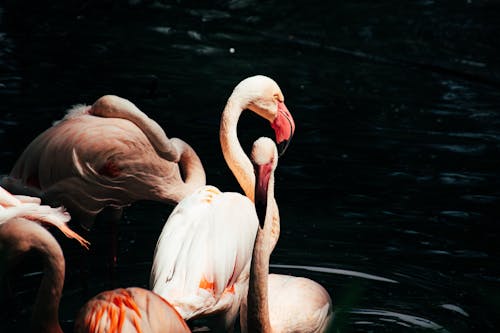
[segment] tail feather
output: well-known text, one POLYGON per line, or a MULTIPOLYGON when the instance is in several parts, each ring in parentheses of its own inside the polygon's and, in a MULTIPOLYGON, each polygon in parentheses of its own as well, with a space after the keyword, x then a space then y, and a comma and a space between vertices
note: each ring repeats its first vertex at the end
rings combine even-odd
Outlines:
POLYGON ((66 212, 63 207, 54 208, 47 205, 40 205, 40 199, 35 197, 13 195, 1 187, 0 188, 0 224, 13 218, 20 217, 43 224, 53 225, 66 235, 66 237, 75 239, 84 247, 88 250, 90 244, 88 241, 72 230, 67 225, 67 223, 71 218, 70 214, 66 212))
POLYGON ((71 238, 76 240, 84 247, 88 250, 90 243, 80 235, 69 228, 66 223, 71 219, 70 215, 61 207, 57 208, 53 208, 49 206, 41 205, 38 206, 31 212, 23 215, 25 218, 39 222, 43 224, 48 224, 57 227, 60 231, 64 233, 66 237, 71 238))

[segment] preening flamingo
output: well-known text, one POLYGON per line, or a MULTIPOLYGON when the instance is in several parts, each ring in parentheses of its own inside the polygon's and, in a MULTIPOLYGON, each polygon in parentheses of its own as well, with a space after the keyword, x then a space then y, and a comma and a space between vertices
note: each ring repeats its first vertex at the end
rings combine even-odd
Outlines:
POLYGON ((269 138, 261 138, 254 143, 251 156, 256 175, 255 196, 255 206, 259 220, 259 226, 255 240, 251 262, 248 295, 242 302, 240 317, 242 332, 260 332, 265 333, 292 332, 303 333, 324 332, 328 326, 332 313, 332 303, 328 292, 319 284, 309 279, 284 275, 269 274, 270 243, 274 242, 272 230, 274 207, 274 172, 277 165, 278 155, 274 143, 269 138))
POLYGON ((80 310, 75 322, 74 333, 97 333, 101 332, 112 333, 186 333, 191 332, 186 323, 175 309, 165 300, 151 291, 140 288, 134 287, 130 288, 102 292, 87 302, 80 310))
MULTIPOLYGON (((276 140, 283 151, 296 130, 293 118, 285 106, 283 94, 276 82, 266 76, 254 76, 244 80, 237 85, 228 100, 222 115, 220 130, 220 140, 226 162, 237 179, 246 196, 237 193, 223 192, 212 186, 203 187, 179 203, 171 214, 162 231, 156 246, 150 280, 150 286, 153 291, 169 300, 186 320, 213 314, 221 314, 221 325, 225 326, 226 331, 231 331, 238 313, 241 298, 246 292, 249 264, 258 223, 253 203, 255 178, 251 162, 240 145, 237 135, 237 123, 242 111, 248 109, 269 120, 276 134, 276 140)), ((279 214, 274 210, 274 236, 276 241, 279 233, 279 214)))
POLYGON ((66 236, 77 239, 84 247, 88 247, 88 242, 64 225, 70 218, 69 214, 65 213, 62 209, 39 205, 39 201, 35 198, 23 197, 15 197, 0 187, 0 259, 8 262, 0 262, 0 266, 4 267, 20 256, 30 251, 40 252, 42 258, 44 273, 36 298, 32 313, 31 326, 31 331, 37 333, 53 332, 55 333, 62 332, 58 319, 58 310, 64 281, 65 269, 64 257, 61 248, 53 236, 46 229, 36 222, 57 226, 66 236))
POLYGON ((96 215, 106 207, 111 207, 120 213, 122 208, 138 200, 150 200, 176 204, 183 198, 205 184, 205 173, 200 160, 192 148, 182 140, 175 138, 168 139, 163 129, 128 100, 115 96, 108 95, 100 98, 91 106, 79 105, 72 108, 62 120, 56 123, 32 141, 17 161, 9 176, 3 179, 3 186, 12 192, 38 196, 42 197, 43 201, 52 205, 64 205, 74 219, 88 230, 93 225, 96 215))

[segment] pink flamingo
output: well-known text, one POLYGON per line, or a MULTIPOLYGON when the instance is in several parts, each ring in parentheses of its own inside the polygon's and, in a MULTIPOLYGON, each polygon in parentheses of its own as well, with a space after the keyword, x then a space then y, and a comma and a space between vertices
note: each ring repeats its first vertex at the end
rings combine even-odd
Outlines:
MULTIPOLYGON (((42 206, 37 210, 30 206, 33 202, 29 199, 29 203, 0 210, 0 248, 9 262, 30 251, 35 251, 41 253, 44 273, 34 304, 31 322, 31 331, 37 333, 62 333, 58 313, 65 275, 65 262, 62 250, 55 238, 44 228, 34 221, 52 224, 59 227, 63 223, 69 220, 69 216, 60 209, 42 206), (16 214, 12 217, 12 209, 16 209, 16 214)), ((124 332, 162 332, 183 333, 190 332, 188 326, 172 306, 162 298, 147 290, 139 288, 129 288, 103 292, 92 299, 80 310, 75 325, 75 332, 86 332, 90 333, 107 332, 113 333, 124 332)), ((15 203, 16 198, 0 190, 0 201, 2 205, 6 204, 15 203)), ((73 232, 71 236, 82 242, 83 247, 88 245, 85 240, 73 232)))
POLYGON ((39 204, 40 199, 22 196, 14 196, 0 187, 0 249, 3 253, 0 257, 10 263, 21 255, 33 250, 41 254, 44 267, 44 274, 37 295, 31 321, 32 332, 52 332, 57 333, 62 332, 58 319, 58 310, 63 286, 65 270, 63 253, 55 238, 43 227, 39 223, 46 225, 53 225, 60 229, 66 236, 76 239, 83 247, 88 248, 89 243, 66 226, 66 222, 70 219, 69 215, 60 208, 53 208, 39 204))
POLYGON ((186 333, 191 332, 186 323, 175 309, 166 300, 152 292, 141 288, 132 287, 132 288, 114 290, 102 292, 87 302, 80 310, 75 322, 75 333, 148 333, 158 333, 162 332, 177 333, 186 333))
POLYGON ((128 100, 115 96, 108 95, 100 98, 91 106, 79 105, 72 108, 63 119, 35 138, 22 154, 16 163, 9 176, 3 179, 3 185, 12 192, 38 196, 50 204, 64 205, 75 219, 86 229, 91 229, 97 214, 107 207, 115 211, 116 220, 120 218, 122 208, 138 200, 150 200, 175 204, 201 186, 205 185, 205 173, 200 160, 192 148, 182 140, 175 138, 168 139, 163 129, 128 100))
MULTIPOLYGON (((253 203, 255 178, 252 164, 240 145, 237 135, 237 122, 243 110, 248 109, 267 119, 275 131, 276 140, 283 151, 294 133, 295 125, 293 119, 285 105, 283 95, 277 83, 266 76, 254 76, 244 80, 237 85, 228 100, 222 115, 220 130, 220 140, 225 159, 246 195, 228 192, 222 192, 212 186, 204 186, 180 202, 170 216, 163 229, 156 246, 150 280, 150 286, 152 290, 170 301, 186 320, 214 314, 221 319, 219 325, 224 326, 227 331, 232 331, 238 312, 241 299, 245 293, 248 279, 248 269, 258 222, 253 203)), ((276 208, 274 212, 274 236, 277 241, 279 233, 279 216, 276 208)))
POLYGON ((332 313, 332 304, 329 294, 321 285, 309 279, 284 275, 269 274, 269 268, 270 246, 274 241, 272 233, 274 208, 274 172, 277 165, 278 155, 274 143, 269 138, 261 138, 254 143, 251 156, 256 175, 255 198, 255 207, 259 220, 259 226, 255 240, 251 262, 248 295, 242 302, 240 317, 242 332, 260 332, 264 333, 291 332, 303 333, 324 332, 329 324, 332 313))

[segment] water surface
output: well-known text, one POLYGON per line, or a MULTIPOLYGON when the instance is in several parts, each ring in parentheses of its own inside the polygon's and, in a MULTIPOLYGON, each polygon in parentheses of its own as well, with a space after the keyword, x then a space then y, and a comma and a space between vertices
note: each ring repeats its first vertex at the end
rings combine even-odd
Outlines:
MULTIPOLYGON (((161 125, 169 136, 181 137, 196 149, 206 168, 208 182, 224 190, 239 190, 222 158, 218 141, 218 121, 226 100, 235 84, 249 75, 267 74, 280 84, 297 125, 296 134, 277 171, 276 195, 282 218, 282 235, 271 260, 271 272, 309 277, 321 283, 331 294, 337 313, 338 332, 495 332, 500 310, 499 219, 500 112, 499 5, 494 1, 332 2, 327 6, 322 1, 303 2, 235 0, 231 1, 148 1, 138 4, 77 1, 70 8, 62 2, 10 1, 0 7, 0 174, 7 174, 26 145, 75 103, 91 103, 103 94, 116 94, 129 99, 161 125)), ((154 247, 162 227, 172 208, 158 203, 140 202, 127 209, 119 228, 120 244, 116 286, 147 286, 154 247)), ((77 309, 95 293, 110 288, 106 264, 109 226, 99 222, 90 237, 94 247, 85 257, 75 244, 60 238, 67 258, 68 272, 60 311, 62 324, 69 332, 77 309)), ((1 330, 24 327, 40 276, 35 258, 28 267, 18 269, 10 280, 18 301, 2 313, 1 330)), ((273 134, 265 122, 247 113, 240 122, 239 134, 246 150, 258 136, 273 134)))

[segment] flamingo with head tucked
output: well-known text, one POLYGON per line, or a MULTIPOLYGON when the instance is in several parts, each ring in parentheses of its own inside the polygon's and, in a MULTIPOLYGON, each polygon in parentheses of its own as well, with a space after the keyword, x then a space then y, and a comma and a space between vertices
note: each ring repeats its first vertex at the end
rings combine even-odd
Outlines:
MULTIPOLYGON (((244 80, 237 85, 228 100, 222 115, 220 130, 220 140, 225 159, 243 190, 246 196, 237 193, 223 192, 212 186, 202 187, 179 203, 171 214, 162 231, 156 246, 150 280, 150 287, 155 292, 169 300, 186 320, 192 319, 213 314, 222 319, 221 323, 227 331, 231 331, 237 316, 241 299, 246 292, 249 263, 258 222, 253 203, 255 178, 251 162, 243 150, 237 138, 237 124, 242 111, 248 109, 267 119, 275 131, 277 141, 283 152, 292 136, 295 129, 294 120, 285 106, 283 94, 276 82, 266 76, 254 76, 244 80)), ((276 241, 279 234, 279 215, 276 207, 273 213, 274 237, 276 241)))
POLYGON ((261 138, 254 143, 251 156, 256 175, 255 196, 255 208, 260 222, 255 241, 251 263, 248 292, 248 296, 243 299, 240 314, 240 320, 242 332, 276 333, 280 332, 315 333, 325 332, 331 319, 332 313, 332 303, 328 292, 319 284, 309 279, 285 275, 269 274, 270 245, 274 242, 272 233, 274 196, 274 173, 278 160, 278 155, 274 143, 269 138, 261 138))
POLYGON ((205 174, 200 160, 192 148, 182 140, 175 138, 168 139, 163 129, 128 100, 116 96, 108 95, 100 98, 91 106, 79 105, 70 110, 65 117, 34 139, 18 159, 9 176, 3 179, 3 186, 8 188, 11 192, 39 196, 47 203, 65 206, 74 218, 87 229, 91 228, 97 214, 108 206, 120 213, 122 208, 138 200, 150 200, 175 204, 201 186, 205 184, 205 174))

